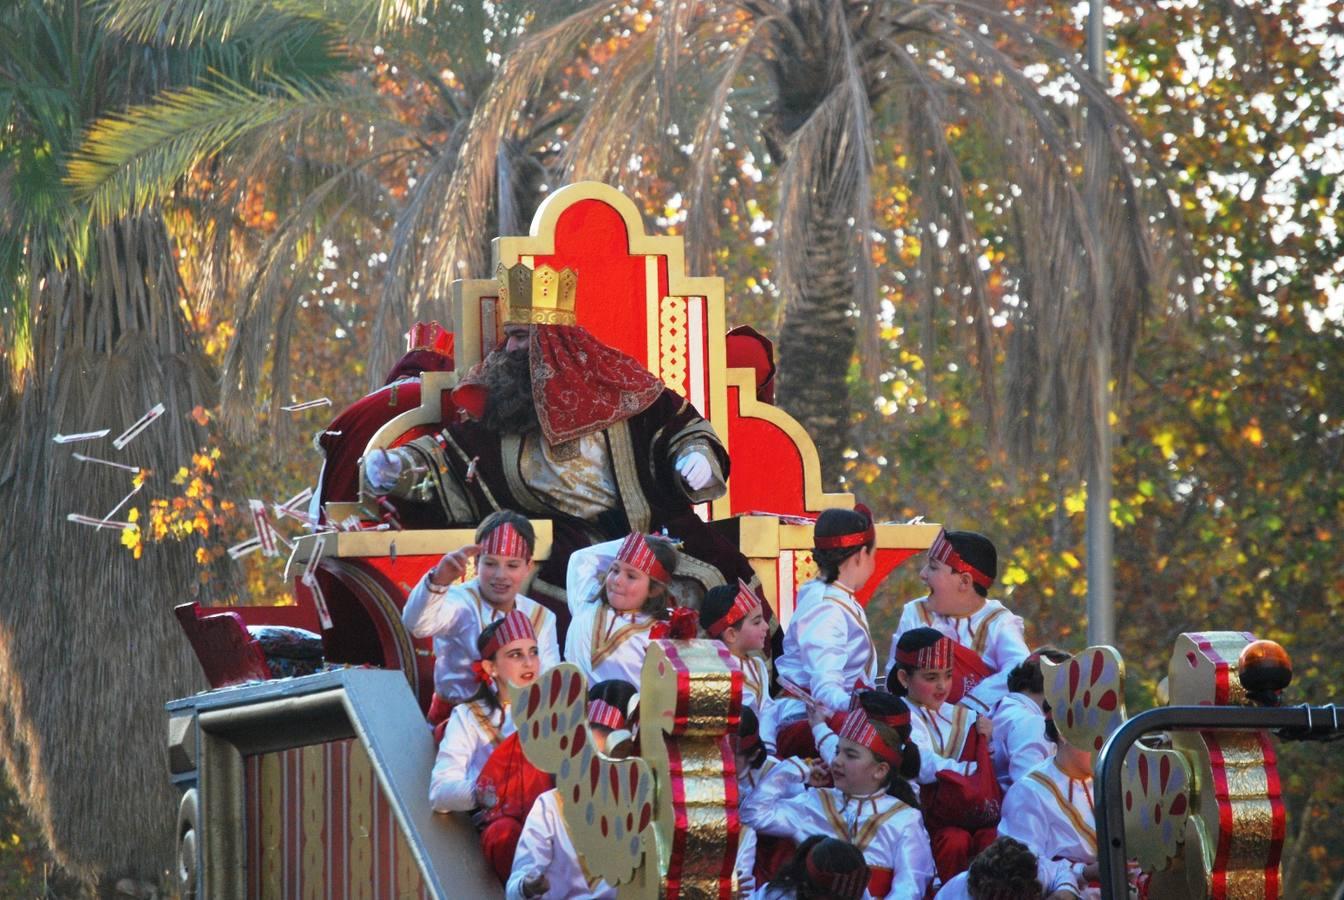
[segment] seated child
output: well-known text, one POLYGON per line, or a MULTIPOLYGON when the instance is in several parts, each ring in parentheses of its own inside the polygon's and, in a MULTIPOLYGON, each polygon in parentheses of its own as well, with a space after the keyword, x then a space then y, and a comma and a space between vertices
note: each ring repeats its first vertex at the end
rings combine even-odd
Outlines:
POLYGON ((1040 662, 1042 657, 1056 663, 1067 662, 1069 655, 1051 648, 1045 648, 1029 656, 1010 671, 1007 681, 1008 693, 999 700, 991 715, 994 724, 991 745, 996 777, 1004 790, 1055 752, 1054 745, 1045 738, 1044 688, 1040 662))
POLYGON ((1047 738, 1056 745, 1056 755, 1038 764, 1010 787, 1004 797, 999 833, 1023 842, 1056 872, 1062 867, 1084 884, 1096 881, 1099 875, 1092 778, 1093 764, 1091 753, 1068 742, 1047 715, 1045 730, 1047 738))
MULTIPOLYGON (((557 900, 580 897, 614 900, 618 891, 603 880, 589 875, 575 850, 561 812, 561 800, 556 789, 540 794, 528 815, 514 855, 512 871, 506 885, 506 899, 513 900, 524 898, 553 898, 557 900)), ((636 693, 633 684, 616 679, 593 684, 588 693, 588 734, 599 752, 608 752, 608 739, 613 733, 627 729, 627 711, 636 693)))
POLYGON ((640 684, 643 663, 654 624, 668 617, 669 585, 677 567, 678 554, 670 539, 633 532, 620 542, 607 542, 577 551, 570 558, 566 589, 572 619, 567 633, 564 658, 584 672, 590 683, 615 679, 640 684), (599 582, 597 572, 599 561, 616 549, 615 557, 599 582))
POLYGON ((861 851, 851 843, 821 835, 812 835, 798 846, 790 861, 775 878, 752 895, 753 900, 863 900, 870 876, 869 868, 861 851))
MULTIPOLYGON (((740 715, 738 734, 730 738, 735 762, 739 809, 760 782, 779 761, 769 753, 759 734, 759 720, 749 707, 743 705, 740 715)), ((793 853, 792 843, 766 835, 758 837, 750 826, 743 823, 739 840, 738 866, 739 884, 753 883, 764 878, 764 873, 777 871, 793 853), (760 854, 761 866, 756 865, 760 854)))
POLYGON ((739 661, 743 675, 742 709, 752 711, 763 727, 759 736, 768 751, 774 751, 774 716, 767 712, 775 702, 769 693, 770 679, 769 664, 763 654, 769 634, 769 623, 765 615, 765 604, 749 586, 739 580, 737 585, 717 585, 706 592, 699 614, 700 626, 709 637, 720 640, 739 661))
POLYGON ((511 695, 510 687, 520 687, 534 682, 540 670, 539 652, 530 617, 516 609, 502 618, 487 625, 478 638, 475 649, 481 658, 473 666, 479 680, 478 690, 469 700, 455 706, 448 720, 431 775, 429 800, 436 812, 470 811, 485 804, 477 789, 478 776, 495 747, 516 730, 508 709, 511 695))
MULTIPOLYGON (((816 833, 851 843, 860 849, 870 869, 869 893, 874 897, 922 898, 934 876, 934 864, 916 798, 907 780, 919 772, 919 750, 910 739, 910 714, 904 702, 885 692, 865 691, 858 695, 858 704, 844 718, 829 767, 792 757, 775 766, 741 806, 741 820, 759 833, 787 837, 799 842, 816 833), (835 787, 820 787, 828 773, 835 787)), ((830 743, 828 734, 818 743, 830 743)))
POLYGON ((894 695, 907 698, 911 711, 911 736, 920 749, 920 772, 921 798, 939 876, 944 882, 967 868, 971 858, 996 838, 993 824, 1002 794, 993 778, 987 744, 992 732, 992 721, 963 706, 946 702, 953 677, 953 642, 932 628, 918 628, 902 633, 896 646, 896 664, 888 676, 888 688, 894 695), (974 797, 982 802, 969 809, 964 802, 973 780, 964 780, 954 796, 941 796, 945 788, 939 781, 939 772, 950 772, 959 775, 988 777, 987 789, 974 797), (982 762, 987 772, 977 772, 982 762))
MULTIPOLYGON (((801 688, 815 701, 833 713, 848 710, 853 692, 877 685, 878 659, 870 634, 865 611, 855 596, 875 571, 875 528, 865 512, 831 508, 821 513, 814 527, 814 559, 818 567, 818 577, 799 590, 795 611, 788 624, 776 670, 781 679, 801 688)), ((781 696, 773 711, 778 733, 777 749, 780 757, 814 755, 815 751, 805 717, 806 709, 803 699, 781 696)))
POLYGON ((934 541, 919 575, 929 589, 928 596, 906 603, 892 641, 888 670, 895 662, 896 642, 904 632, 917 627, 933 627, 956 643, 955 678, 948 702, 958 703, 964 694, 972 694, 972 703, 978 711, 988 713, 1004 692, 1007 672, 1028 655, 1021 618, 1011 613, 998 601, 987 597, 997 573, 997 553, 991 540, 975 532, 942 531, 934 541))
POLYGON ((939 890, 933 900, 1064 900, 1081 896, 1076 881, 1069 872, 1061 877, 1038 859, 1026 845, 1009 837, 1000 837, 974 858, 968 870, 954 877, 939 890))
POLYGON ((483 628, 517 608, 530 617, 537 638, 543 671, 560 662, 555 615, 536 601, 517 592, 529 573, 535 542, 534 530, 525 516, 506 510, 492 513, 483 520, 475 533, 475 543, 447 555, 413 587, 402 613, 403 625, 417 638, 432 637, 435 654, 435 693, 428 715, 438 738, 453 706, 469 698, 478 686, 470 665, 476 658, 475 641, 483 628), (463 584, 454 584, 466 570, 468 557, 477 556, 477 577, 463 584))

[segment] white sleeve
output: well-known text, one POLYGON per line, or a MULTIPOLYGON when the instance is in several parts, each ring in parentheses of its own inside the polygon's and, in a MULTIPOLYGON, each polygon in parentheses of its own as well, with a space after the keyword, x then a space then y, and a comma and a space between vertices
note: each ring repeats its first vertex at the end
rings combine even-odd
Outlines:
POLYGON ((552 816, 555 807, 542 795, 533 805, 526 818, 517 844, 510 874, 505 889, 506 900, 523 900, 523 883, 534 874, 547 872, 551 865, 554 854, 554 839, 556 823, 552 816))
POLYGON ((558 643, 555 613, 548 612, 544 617, 540 633, 537 635, 541 667, 542 672, 557 665, 562 660, 558 643))
MULTIPOLYGON (((1053 746, 1045 736, 1043 719, 1023 715, 1010 717, 1004 723, 1003 745, 1009 756, 1009 777, 1012 782, 1016 782, 1022 778, 1033 768, 1053 755, 1053 746)), ((995 729, 1000 728, 996 722, 995 729)))
POLYGON ((479 738, 466 724, 467 704, 459 704, 450 717, 438 750, 431 776, 429 798, 432 808, 437 812, 469 811, 476 805, 474 796, 475 774, 470 771, 470 766, 479 738))
POLYGON ((1042 798, 1031 788, 1028 780, 1024 779, 1014 783, 1005 794, 998 831, 999 836, 1011 837, 1025 844, 1040 858, 1049 848, 1049 827, 1043 809, 1042 798))
POLYGON ((909 817, 907 825, 901 829, 892 860, 893 879, 891 888, 886 896, 895 900, 924 897, 937 872, 932 854, 930 840, 920 816, 917 814, 909 817))
POLYGON ((566 597, 571 616, 577 617, 580 609, 595 598, 600 588, 605 574, 619 551, 623 539, 594 545, 574 551, 569 558, 566 575, 566 597))
POLYGON ((995 624, 999 625, 994 631, 992 639, 986 650, 986 661, 1006 678, 1006 674, 1019 663, 1026 659, 1031 653, 1025 642, 1023 619, 1010 611, 1006 611, 995 624))
POLYGON ((755 831, 748 826, 742 825, 739 837, 739 845, 736 859, 735 868, 738 874, 739 885, 755 884, 753 875, 756 853, 756 838, 755 831))
POLYGON ((829 765, 834 761, 838 749, 839 741, 838 735, 824 722, 811 726, 812 736, 819 755, 823 762, 829 765))
POLYGON ((920 770, 916 780, 920 784, 932 784, 936 779, 936 773, 942 771, 952 771, 969 775, 975 771, 975 761, 960 762, 938 754, 934 749, 924 720, 918 716, 911 715, 911 739, 918 745, 920 761, 920 770))
POLYGON ((449 602, 450 587, 440 591, 429 590, 431 569, 415 584, 402 611, 402 623, 417 639, 439 635, 450 630, 467 611, 461 604, 449 602))
POLYGON ((821 603, 809 614, 806 628, 799 627, 797 637, 801 661, 810 673, 810 691, 813 697, 832 711, 844 711, 849 709, 851 693, 844 685, 844 670, 848 662, 847 630, 844 612, 831 603, 821 603))
POLYGON ((805 762, 797 757, 791 757, 779 762, 765 775, 740 808, 741 821, 760 833, 793 838, 799 842, 808 836, 799 829, 799 817, 791 808, 806 801, 805 781, 809 768, 805 762))
POLYGON ((592 639, 593 618, 598 612, 598 604, 592 602, 575 614, 568 628, 564 653, 564 660, 573 664, 583 672, 591 688, 593 682, 592 651, 591 643, 592 639))

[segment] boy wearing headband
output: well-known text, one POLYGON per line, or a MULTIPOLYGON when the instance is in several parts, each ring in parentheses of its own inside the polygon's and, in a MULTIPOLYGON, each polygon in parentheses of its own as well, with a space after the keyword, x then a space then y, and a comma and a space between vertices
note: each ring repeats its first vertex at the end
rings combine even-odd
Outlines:
POLYGON ((954 679, 948 700, 956 704, 964 695, 970 695, 970 703, 979 711, 988 714, 1006 691, 1006 673, 1029 655, 1023 634, 1023 620, 987 594, 997 575, 997 551, 986 536, 970 531, 940 531, 930 548, 920 577, 929 589, 929 595, 906 603, 892 640, 887 669, 895 665, 896 644, 902 634, 914 628, 930 626, 955 642, 954 679))
POLYGON ((700 628, 711 638, 721 641, 739 662, 743 675, 742 709, 751 711, 763 726, 759 738, 770 752, 775 748, 774 717, 771 709, 775 702, 769 693, 770 669, 764 654, 770 628, 762 598, 740 579, 735 585, 718 585, 706 592, 699 614, 700 628))
POLYGON ((538 645, 542 670, 560 663, 555 615, 537 601, 518 593, 530 570, 536 537, 528 518, 506 509, 491 514, 482 521, 475 534, 475 543, 445 555, 414 587, 402 612, 403 625, 417 638, 432 637, 435 653, 435 693, 428 715, 438 738, 453 706, 466 700, 478 687, 470 665, 479 658, 475 646, 477 637, 487 625, 518 609, 530 619, 538 645), (477 577, 465 583, 455 583, 465 573, 470 557, 477 557, 477 577))

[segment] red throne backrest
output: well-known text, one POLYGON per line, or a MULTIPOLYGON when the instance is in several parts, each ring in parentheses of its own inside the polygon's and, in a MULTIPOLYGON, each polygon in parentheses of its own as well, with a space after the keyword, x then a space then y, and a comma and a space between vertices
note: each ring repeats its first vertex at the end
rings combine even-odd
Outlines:
POLYGON ((200 605, 193 602, 175 606, 175 615, 192 646, 212 688, 219 688, 251 681, 271 679, 270 672, 260 645, 248 632, 240 615, 232 612, 222 612, 203 615, 200 605))

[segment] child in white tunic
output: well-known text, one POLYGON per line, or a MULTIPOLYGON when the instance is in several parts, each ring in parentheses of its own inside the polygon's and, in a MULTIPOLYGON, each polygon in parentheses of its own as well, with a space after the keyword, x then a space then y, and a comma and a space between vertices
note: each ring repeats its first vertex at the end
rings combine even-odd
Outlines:
POLYGON ((768 751, 775 749, 774 717, 770 710, 775 702, 769 692, 770 680, 769 664, 763 655, 770 628, 763 601, 748 585, 739 580, 737 584, 715 586, 706 592, 699 614, 700 627, 709 637, 720 640, 739 662, 743 673, 742 709, 755 712, 756 720, 766 726, 758 732, 768 751))
POLYGON ((810 765, 796 757, 781 761, 761 782, 742 807, 742 820, 762 834, 780 835, 800 842, 817 833, 852 843, 861 850, 870 868, 869 895, 904 900, 921 900, 934 876, 934 866, 920 811, 907 779, 918 771, 918 749, 909 739, 909 711, 901 700, 883 692, 865 691, 859 695, 859 704, 843 721, 829 773, 835 787, 822 788, 829 767, 819 763, 810 765))
POLYGON ((849 842, 814 834, 798 846, 792 858, 776 877, 753 894, 753 900, 810 900, 814 898, 828 898, 832 900, 860 900, 865 897, 870 875, 868 866, 860 850, 849 842))
POLYGON ((1067 661, 1069 655, 1051 648, 1046 648, 1032 654, 1009 673, 1007 683, 1008 693, 998 701, 991 715, 994 724, 992 739, 993 760, 997 779, 1004 790, 1044 760, 1054 755, 1056 746, 1045 737, 1044 693, 1040 662, 1042 657, 1057 663, 1067 661))
MULTIPOLYGON (((865 612, 855 595, 875 572, 875 530, 870 518, 858 510, 829 509, 822 512, 814 528, 814 558, 819 570, 818 579, 804 585, 786 630, 782 654, 775 664, 780 680, 799 687, 812 700, 833 712, 847 711, 854 690, 875 687, 878 679, 878 656, 873 644, 865 612)), ((815 754, 805 717, 805 701, 795 696, 782 696, 772 711, 776 735, 779 756, 809 756, 815 754)))
POLYGON ((475 543, 445 555, 413 588, 401 613, 404 626, 417 638, 432 637, 435 655, 435 696, 428 715, 432 725, 446 720, 453 706, 468 699, 478 686, 470 665, 477 657, 475 642, 483 628, 517 608, 529 616, 537 638, 543 671, 560 662, 555 615, 538 602, 517 592, 530 571, 536 536, 530 522, 520 514, 508 510, 491 513, 475 532, 475 543), (477 577, 465 583, 456 583, 466 570, 469 557, 477 557, 477 577))
MULTIPOLYGON (((540 794, 528 815, 514 857, 512 871, 506 885, 505 893, 508 900, 527 898, 546 898, 556 900, 572 898, 596 898, 600 900, 614 900, 618 892, 605 881, 591 875, 576 852, 563 817, 562 802, 557 789, 540 794)), ((632 684, 621 681, 604 681, 589 689, 588 732, 596 748, 605 753, 608 749, 608 738, 616 731, 627 729, 627 710, 636 692, 632 684)))
POLYGON ((567 598, 572 618, 567 632, 564 658, 584 672, 590 683, 615 679, 639 684, 651 631, 658 622, 667 618, 670 595, 667 589, 676 570, 677 552, 669 539, 634 532, 621 541, 596 545, 575 552, 570 558, 567 579, 567 598))
POLYGON ((950 880, 935 894, 935 900, 1066 900, 1081 896, 1073 874, 1042 863, 1027 846, 1013 838, 1000 837, 977 856, 972 862, 969 869, 950 880))
POLYGON ((896 642, 904 632, 919 627, 933 627, 957 643, 956 679, 949 699, 957 703, 963 695, 969 695, 968 703, 987 714, 1006 691, 1007 672, 1029 654, 1023 635, 1023 620, 1009 611, 1002 603, 987 596, 997 574, 997 552, 992 542, 980 533, 961 531, 941 532, 932 545, 920 576, 929 589, 928 596, 906 603, 891 643, 887 669, 895 663, 896 642))
MULTIPOLYGON (((1092 778, 1092 758, 1090 753, 1072 745, 1060 735, 1053 721, 1047 719, 1046 735, 1057 747, 1056 755, 1040 763, 1010 787, 1004 798, 999 834, 1017 839, 1027 845, 1044 862, 1068 869, 1083 884, 1096 881, 1099 876, 1092 778)), ((1095 889, 1089 889, 1083 896, 1097 896, 1095 889)))
POLYGON ((476 648, 481 658, 473 665, 480 681, 479 690, 473 698, 454 707, 439 747, 430 780, 429 801, 436 812, 466 812, 481 806, 490 799, 477 796, 477 778, 494 748, 516 730, 506 704, 500 698, 509 696, 507 690, 496 691, 496 682, 519 687, 534 682, 540 669, 540 656, 530 619, 520 610, 515 610, 482 630, 476 648))

